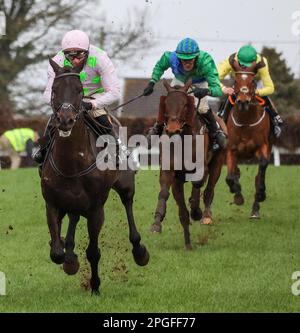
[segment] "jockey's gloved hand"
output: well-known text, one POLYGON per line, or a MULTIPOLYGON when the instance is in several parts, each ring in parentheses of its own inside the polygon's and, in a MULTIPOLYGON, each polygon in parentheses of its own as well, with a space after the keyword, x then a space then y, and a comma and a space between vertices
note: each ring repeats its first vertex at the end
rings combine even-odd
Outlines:
POLYGON ((153 90, 155 83, 152 81, 150 81, 147 86, 144 90, 143 94, 144 96, 148 96, 152 94, 154 89, 153 90))
POLYGON ((210 95, 210 90, 207 88, 198 88, 196 87, 194 91, 194 96, 198 98, 199 99, 200 99, 208 95, 210 95))
POLYGON ((82 101, 82 107, 86 110, 88 111, 92 109, 92 107, 93 107, 91 102, 82 101))

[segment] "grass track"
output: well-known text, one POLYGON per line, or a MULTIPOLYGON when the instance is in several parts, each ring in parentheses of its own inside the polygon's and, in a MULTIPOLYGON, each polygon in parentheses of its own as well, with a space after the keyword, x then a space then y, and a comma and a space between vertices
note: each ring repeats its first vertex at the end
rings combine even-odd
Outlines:
MULTIPOLYGON (((92 297, 82 286, 86 280, 87 266, 84 253, 87 242, 87 233, 85 219, 79 222, 76 238, 77 250, 81 265, 80 273, 72 277, 65 275, 60 267, 51 262, 49 255, 49 235, 45 217, 44 202, 41 195, 37 169, 26 169, 0 172, 0 270, 7 275, 7 296, 0 296, 0 312, 300 312, 300 298, 291 293, 292 273, 300 270, 300 230, 299 223, 300 207, 299 203, 300 167, 270 167, 267 172, 267 201, 261 205, 261 220, 254 222, 249 220, 254 190, 254 177, 257 169, 252 166, 241 166, 241 181, 246 202, 244 206, 238 207, 231 204, 232 198, 225 183, 225 167, 217 187, 213 208, 215 226, 204 226, 195 221, 191 227, 191 237, 194 251, 185 252, 182 230, 173 198, 169 198, 167 216, 163 223, 163 233, 159 235, 150 235, 149 228, 153 218, 159 188, 157 171, 141 171, 137 174, 135 205, 136 222, 143 241, 150 253, 149 266, 137 267, 132 259, 125 213, 116 194, 112 192, 105 208, 106 218, 100 239, 102 257, 100 263, 101 297, 92 297)), ((186 184, 187 198, 190 191, 190 185, 186 184)), ((62 230, 66 231, 66 222, 62 230)))

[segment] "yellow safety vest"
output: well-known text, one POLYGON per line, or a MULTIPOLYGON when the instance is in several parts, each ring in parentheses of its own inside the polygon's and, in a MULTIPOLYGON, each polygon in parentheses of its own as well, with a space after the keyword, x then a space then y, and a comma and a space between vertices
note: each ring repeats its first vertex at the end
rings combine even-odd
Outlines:
POLYGON ((30 139, 34 141, 34 132, 32 129, 28 128, 19 128, 15 129, 6 131, 3 135, 7 138, 16 152, 20 152, 25 151, 26 147, 26 142, 30 139))

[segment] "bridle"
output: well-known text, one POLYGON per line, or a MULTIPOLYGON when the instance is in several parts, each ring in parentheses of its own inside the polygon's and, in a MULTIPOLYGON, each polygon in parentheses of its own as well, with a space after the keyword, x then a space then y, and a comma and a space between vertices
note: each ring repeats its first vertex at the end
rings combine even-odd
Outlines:
MULTIPOLYGON (((235 92, 233 96, 235 97, 235 101, 232 96, 233 95, 229 95, 229 100, 230 104, 235 105, 237 101, 237 97, 240 92, 245 94, 249 93, 249 88, 246 86, 242 86, 239 90, 239 92, 237 93, 235 92)), ((261 98, 255 94, 255 89, 253 94, 251 94, 251 100, 255 99, 258 101, 254 102, 249 102, 250 105, 258 105, 263 106, 265 103, 265 101, 261 98)), ((254 72, 240 71, 236 71, 235 74, 247 75, 251 75, 255 76, 257 74, 254 72)), ((253 81, 252 84, 255 84, 253 81)))
MULTIPOLYGON (((181 132, 183 128, 186 124, 185 118, 183 122, 180 118, 176 117, 177 118, 173 118, 172 120, 177 122, 180 126, 180 130, 181 132)), ((168 92, 167 96, 171 94, 172 93, 178 93, 178 92, 182 93, 187 97, 188 97, 188 93, 184 91, 175 89, 176 90, 172 90, 168 91, 168 92)), ((187 107, 188 103, 187 103, 183 106, 186 107, 187 107)), ((168 118, 167 116, 166 114, 166 118, 168 118)))
MULTIPOLYGON (((76 114, 75 121, 78 119, 82 111, 81 110, 81 101, 80 104, 79 109, 78 109, 71 103, 61 103, 56 109, 54 106, 53 102, 54 96, 53 98, 53 93, 52 91, 51 98, 51 106, 55 114, 61 110, 67 110, 71 108, 76 114)), ((54 81, 61 78, 69 76, 75 76, 79 78, 80 78, 80 75, 81 74, 69 72, 71 73, 63 73, 59 75, 57 75, 54 79, 54 81)))
MULTIPOLYGON (((73 174, 66 174, 61 171, 56 164, 52 155, 52 149, 54 145, 54 137, 53 137, 47 154, 46 159, 49 158, 49 162, 54 171, 59 175, 65 178, 69 178, 69 179, 81 177, 88 174, 94 170, 95 170, 97 166, 96 161, 91 164, 90 166, 85 169, 73 174)), ((53 101, 53 94, 52 92, 51 100, 51 104, 52 108, 54 111, 56 113, 62 109, 69 109, 70 107, 75 111, 76 115, 74 123, 76 122, 82 112, 83 112, 81 106, 81 101, 80 104, 79 109, 76 109, 76 108, 73 104, 69 103, 61 103, 57 109, 54 108, 53 101)), ((80 77, 80 75, 76 73, 64 73, 55 77, 54 80, 55 80, 68 76, 73 76, 80 77)))
MULTIPOLYGON (((243 124, 239 123, 238 123, 233 114, 233 112, 230 113, 233 122, 236 127, 254 127, 260 124, 264 118, 265 116, 265 111, 264 109, 263 113, 260 118, 256 121, 252 123, 243 124)), ((251 99, 249 103, 251 105, 258 105, 263 106, 266 102, 260 97, 255 94, 255 89, 253 94, 251 94, 251 99), (258 101, 252 102, 250 102, 254 99, 258 101)), ((249 88, 246 86, 242 86, 237 94, 235 92, 235 97, 239 96, 238 95, 240 92, 245 94, 249 93, 249 88)), ((253 77, 257 74, 253 72, 239 71, 238 71, 234 74, 249 75, 253 75, 253 77)), ((231 95, 229 97, 229 102, 233 105, 235 105, 237 101, 237 98, 236 98, 234 102, 231 95)), ((251 84, 255 84, 252 80, 251 84)))

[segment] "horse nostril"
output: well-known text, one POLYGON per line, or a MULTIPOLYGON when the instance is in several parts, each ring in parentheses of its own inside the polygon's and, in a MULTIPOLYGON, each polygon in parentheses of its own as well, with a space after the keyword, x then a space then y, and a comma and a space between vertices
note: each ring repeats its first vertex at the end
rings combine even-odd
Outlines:
POLYGON ((67 125, 71 125, 70 126, 74 124, 75 122, 76 121, 72 118, 70 118, 69 120, 68 118, 67 125))

